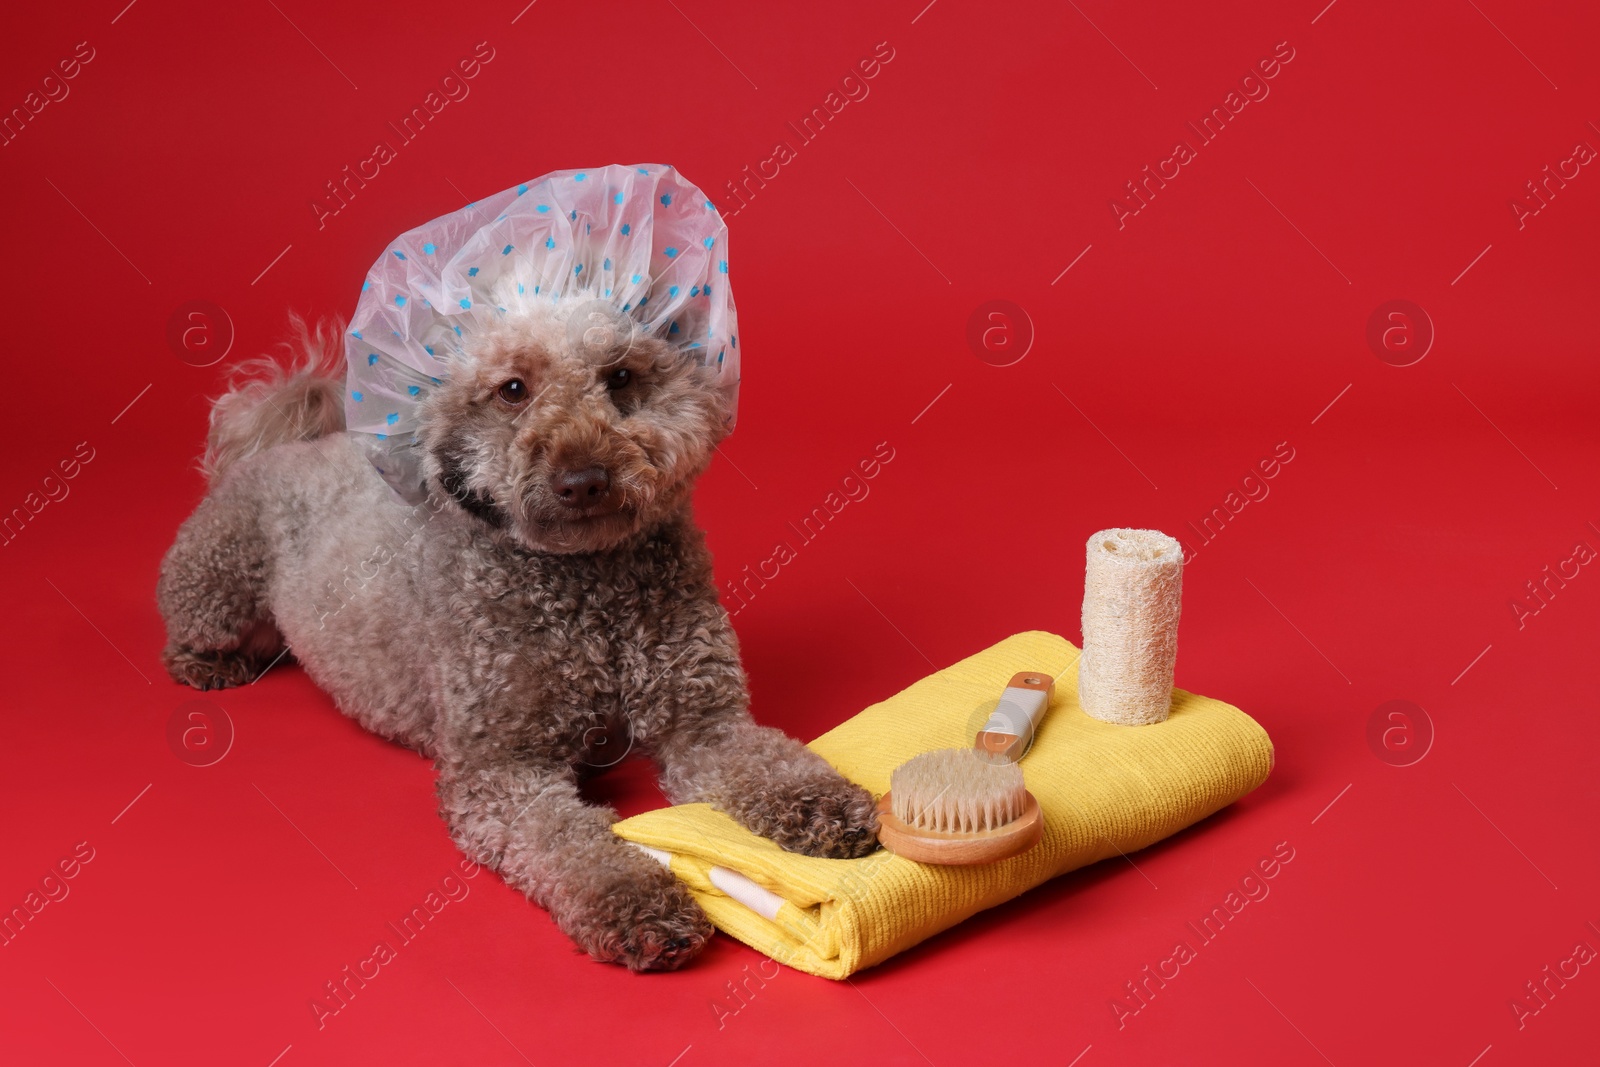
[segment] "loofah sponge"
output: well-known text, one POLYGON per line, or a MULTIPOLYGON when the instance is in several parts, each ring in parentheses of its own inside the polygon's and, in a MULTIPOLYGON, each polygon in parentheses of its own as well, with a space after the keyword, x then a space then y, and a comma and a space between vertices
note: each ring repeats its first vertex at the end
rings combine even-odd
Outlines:
POLYGON ((1168 717, 1172 698, 1182 584, 1183 550, 1178 541, 1156 530, 1111 529, 1098 532, 1088 540, 1082 620, 1084 647, 1078 678, 1078 697, 1085 712, 1101 721, 1125 725, 1160 723, 1168 717))

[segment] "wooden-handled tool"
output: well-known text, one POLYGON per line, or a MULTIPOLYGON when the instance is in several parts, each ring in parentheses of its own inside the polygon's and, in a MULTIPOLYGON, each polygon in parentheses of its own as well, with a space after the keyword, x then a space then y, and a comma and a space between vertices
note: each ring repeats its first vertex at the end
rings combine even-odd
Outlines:
POLYGON ((1053 678, 1044 672, 1020 672, 1011 678, 996 708, 976 736, 972 749, 947 749, 921 754, 891 773, 891 787, 878 804, 880 843, 896 854, 925 864, 960 865, 994 862, 1026 851, 1042 838, 1043 820, 1037 801, 1026 789, 1018 761, 1030 746, 1038 725, 1053 696, 1053 678))

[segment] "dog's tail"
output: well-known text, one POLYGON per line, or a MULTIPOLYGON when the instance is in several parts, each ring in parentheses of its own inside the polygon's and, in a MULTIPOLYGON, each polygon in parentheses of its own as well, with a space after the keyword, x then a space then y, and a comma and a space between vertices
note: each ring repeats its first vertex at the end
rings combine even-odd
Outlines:
POLYGON ((228 391, 213 401, 206 449, 200 468, 212 485, 236 462, 279 444, 313 440, 345 429, 343 407, 342 324, 330 319, 311 324, 291 314, 292 339, 283 345, 288 357, 287 364, 267 356, 241 362, 230 377, 228 391))

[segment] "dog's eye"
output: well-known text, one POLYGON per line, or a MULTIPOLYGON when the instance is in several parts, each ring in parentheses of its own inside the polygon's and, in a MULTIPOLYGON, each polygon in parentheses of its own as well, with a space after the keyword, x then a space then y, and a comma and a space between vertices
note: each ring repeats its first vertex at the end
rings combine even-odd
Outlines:
POLYGON ((528 389, 525 383, 519 379, 511 379, 502 384, 496 393, 503 401, 514 406, 523 404, 528 399, 528 389))
POLYGON ((632 380, 633 376, 631 371, 627 368, 619 368, 611 373, 606 380, 606 385, 609 390, 615 391, 625 388, 632 380))

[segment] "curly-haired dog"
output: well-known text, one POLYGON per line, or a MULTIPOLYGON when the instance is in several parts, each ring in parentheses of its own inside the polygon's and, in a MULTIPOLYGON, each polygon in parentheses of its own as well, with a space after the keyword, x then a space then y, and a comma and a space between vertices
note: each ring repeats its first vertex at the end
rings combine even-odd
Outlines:
POLYGON ((210 493, 183 525, 161 568, 157 595, 169 637, 163 660, 174 679, 200 689, 238 685, 256 678, 286 646, 314 680, 365 727, 435 759, 442 812, 459 847, 548 909, 561 928, 592 956, 638 969, 675 969, 701 949, 712 928, 685 888, 655 861, 611 833, 614 812, 579 798, 579 773, 598 762, 595 745, 625 739, 657 761, 662 789, 673 802, 707 802, 790 850, 834 859, 865 855, 875 847, 874 801, 799 742, 752 721, 735 636, 715 593, 710 557, 690 510, 690 493, 724 431, 725 399, 705 368, 636 327, 597 354, 573 343, 564 321, 573 303, 506 317, 501 329, 479 337, 419 412, 429 499, 408 508, 384 482, 342 426, 342 383, 318 367, 338 342, 332 330, 307 339, 308 364, 294 373, 270 369, 216 401, 206 461, 210 493))

